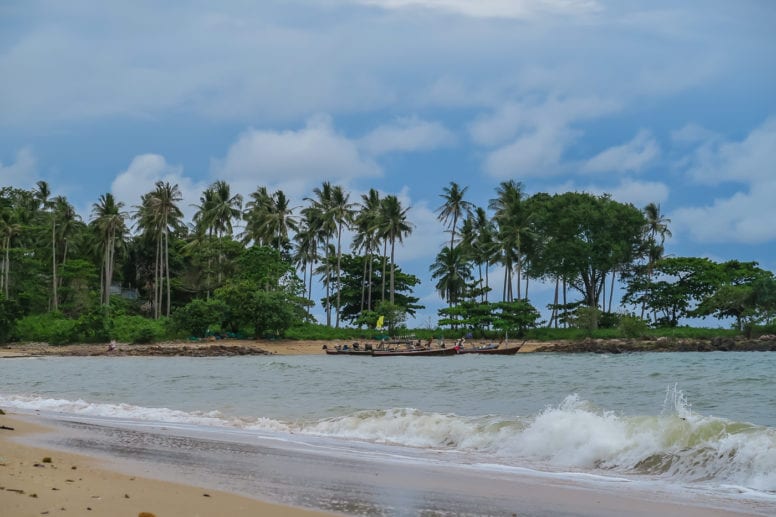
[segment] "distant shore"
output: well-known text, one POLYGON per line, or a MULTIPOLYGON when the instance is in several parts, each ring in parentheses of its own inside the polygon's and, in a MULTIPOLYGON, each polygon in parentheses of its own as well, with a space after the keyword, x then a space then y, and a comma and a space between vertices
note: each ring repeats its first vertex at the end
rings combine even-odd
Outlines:
MULTIPOLYGON (((348 340, 267 340, 225 339, 212 341, 180 341, 149 344, 137 344, 119 343, 111 350, 108 344, 88 344, 50 345, 46 343, 15 343, 0 345, 0 358, 47 356, 188 356, 192 357, 270 355, 307 355, 324 353, 324 346, 331 348, 348 340)), ((511 341, 508 346, 521 345, 520 353, 542 352, 565 353, 595 353, 614 354, 635 352, 740 351, 776 351, 776 336, 768 335, 756 339, 734 338, 723 338, 701 339, 696 338, 678 339, 665 338, 649 339, 593 339, 546 341, 511 341)), ((472 345, 485 343, 476 340, 466 344, 472 345)))

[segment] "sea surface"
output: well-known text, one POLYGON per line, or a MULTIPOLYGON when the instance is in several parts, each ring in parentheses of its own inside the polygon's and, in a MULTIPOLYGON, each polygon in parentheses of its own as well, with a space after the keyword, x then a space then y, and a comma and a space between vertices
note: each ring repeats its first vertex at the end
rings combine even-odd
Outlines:
POLYGON ((313 355, 212 358, 66 357, 7 359, 0 361, 0 407, 84 420, 123 421, 238 433, 241 441, 251 436, 303 437, 382 456, 399 449, 403 456, 441 455, 451 465, 527 470, 542 475, 588 476, 602 481, 620 480, 731 499, 750 499, 776 514, 776 354, 755 352, 715 352, 711 353, 573 354, 520 354, 512 356, 400 357, 383 358, 313 355))

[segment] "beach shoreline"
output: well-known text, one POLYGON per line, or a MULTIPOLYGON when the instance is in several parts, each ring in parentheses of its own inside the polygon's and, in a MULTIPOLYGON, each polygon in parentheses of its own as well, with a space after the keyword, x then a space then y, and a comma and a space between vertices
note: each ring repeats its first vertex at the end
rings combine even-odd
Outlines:
POLYGON ((286 506, 217 490, 121 473, 111 462, 101 459, 24 444, 22 440, 41 433, 49 433, 54 431, 28 415, 0 414, 0 488, 0 505, 4 515, 20 517, 61 514, 92 515, 97 517, 138 516, 144 512, 159 516, 224 516, 316 517, 335 514, 286 506))
POLYGON ((78 416, 64 420, 25 414, 0 415, 0 422, 15 431, 0 431, 0 487, 0 507, 12 509, 11 515, 21 516, 59 513, 61 508, 99 516, 135 516, 147 511, 159 516, 261 515, 299 517, 322 515, 413 515, 420 511, 482 515, 574 515, 587 516, 642 515, 721 516, 766 515, 752 508, 717 507, 708 501, 635 491, 619 483, 596 489, 581 479, 576 482, 551 476, 516 475, 495 471, 450 470, 442 466, 366 462, 347 448, 330 457, 319 451, 280 442, 266 444, 250 439, 222 442, 163 428, 151 429, 145 424, 134 429, 78 421, 78 416), (246 493, 239 480, 247 480, 254 487, 248 494, 282 493, 314 510, 262 501, 233 493, 246 493), (133 437, 138 440, 130 454, 123 445, 133 437), (148 471, 163 481, 144 477, 148 471), (235 457, 227 455, 229 450, 237 450, 235 457), (278 486, 277 474, 286 484, 278 486), (231 474, 223 478, 225 467, 231 474), (227 479, 227 492, 221 491, 227 479))
MULTIPOLYGON (((113 348, 108 343, 55 345, 44 343, 9 343, 0 345, 0 359, 42 356, 184 356, 199 357, 267 355, 298 355, 325 354, 325 348, 333 349, 337 345, 345 344, 348 340, 292 340, 288 339, 266 340, 236 339, 212 339, 196 341, 175 341, 146 344, 117 343, 113 348)), ((547 352, 552 353, 592 353, 615 354, 634 352, 670 352, 755 351, 776 351, 776 336, 764 336, 758 339, 729 338, 699 339, 592 339, 545 341, 531 340, 509 342, 508 346, 520 345, 519 353, 547 352)), ((473 346, 488 344, 483 340, 473 340, 466 345, 473 346)))

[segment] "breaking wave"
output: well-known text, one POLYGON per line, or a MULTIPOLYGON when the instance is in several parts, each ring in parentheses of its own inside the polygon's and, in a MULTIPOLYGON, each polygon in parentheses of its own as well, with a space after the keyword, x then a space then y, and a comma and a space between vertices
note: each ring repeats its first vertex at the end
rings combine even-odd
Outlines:
POLYGON ((776 494, 776 429, 694 413, 681 392, 674 387, 667 390, 663 411, 657 415, 626 416, 597 407, 575 395, 569 395, 557 406, 548 407, 534 415, 510 418, 495 416, 466 417, 407 408, 399 408, 359 411, 347 415, 306 422, 287 422, 261 417, 232 417, 217 411, 200 411, 188 412, 164 408, 152 408, 123 404, 109 404, 15 395, 0 396, 0 404, 5 407, 149 421, 182 423, 205 426, 232 427, 249 430, 299 433, 378 443, 458 451, 473 454, 490 462, 505 465, 571 469, 642 475, 664 480, 717 485, 730 485, 776 494))

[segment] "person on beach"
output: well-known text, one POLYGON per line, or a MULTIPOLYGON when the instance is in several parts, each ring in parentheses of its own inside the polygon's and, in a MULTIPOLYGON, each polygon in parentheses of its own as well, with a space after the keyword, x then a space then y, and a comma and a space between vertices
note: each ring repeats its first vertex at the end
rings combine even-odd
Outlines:
POLYGON ((112 339, 108 346, 107 350, 108 352, 112 352, 116 350, 116 341, 112 339))

